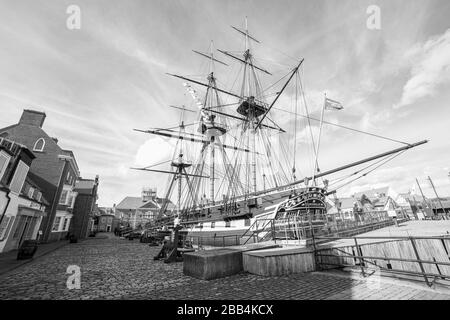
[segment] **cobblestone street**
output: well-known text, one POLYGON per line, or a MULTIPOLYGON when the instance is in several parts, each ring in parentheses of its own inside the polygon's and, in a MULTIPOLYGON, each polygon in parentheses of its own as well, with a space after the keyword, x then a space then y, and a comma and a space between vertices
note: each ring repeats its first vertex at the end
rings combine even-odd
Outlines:
POLYGON ((0 276, 0 299, 301 299, 450 299, 450 293, 439 292, 422 287, 411 287, 395 283, 383 282, 379 288, 374 289, 364 280, 320 272, 267 278, 246 273, 211 281, 204 281, 184 276, 182 270, 183 263, 166 264, 152 259, 160 249, 137 242, 115 238, 91 239, 75 244, 69 244, 0 276), (69 276, 66 272, 68 265, 78 265, 81 269, 81 289, 67 289, 66 282, 69 276))

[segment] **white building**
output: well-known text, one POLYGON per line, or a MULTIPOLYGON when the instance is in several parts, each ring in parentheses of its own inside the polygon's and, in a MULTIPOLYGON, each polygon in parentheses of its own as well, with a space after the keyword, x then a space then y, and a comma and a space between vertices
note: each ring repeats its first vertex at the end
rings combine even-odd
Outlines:
POLYGON ((16 249, 26 240, 33 240, 38 237, 38 233, 42 220, 45 215, 45 208, 48 203, 42 196, 42 192, 38 185, 27 176, 34 155, 24 146, 0 137, 0 252, 16 249))

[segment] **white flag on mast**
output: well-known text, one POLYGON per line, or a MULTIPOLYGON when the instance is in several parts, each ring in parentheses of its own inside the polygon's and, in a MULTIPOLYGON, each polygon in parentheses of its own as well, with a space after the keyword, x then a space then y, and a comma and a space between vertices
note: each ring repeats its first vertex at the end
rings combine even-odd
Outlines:
POLYGON ((343 105, 339 102, 328 98, 325 98, 325 109, 330 110, 341 110, 343 109, 343 105))

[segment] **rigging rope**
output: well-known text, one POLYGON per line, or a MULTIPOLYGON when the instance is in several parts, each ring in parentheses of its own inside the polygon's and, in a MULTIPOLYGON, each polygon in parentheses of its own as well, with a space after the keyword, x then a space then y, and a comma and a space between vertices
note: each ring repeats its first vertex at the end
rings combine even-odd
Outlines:
MULTIPOLYGON (((376 134, 375 134, 361 130, 356 129, 341 125, 333 123, 327 121, 323 121, 324 124, 326 124, 338 127, 352 131, 353 131, 371 136, 390 141, 406 145, 410 145, 411 144, 403 141, 397 140, 387 137, 376 134)), ((308 116, 300 114, 299 114, 295 115, 309 120, 319 121, 320 123, 320 119, 318 119, 308 116)), ((291 114, 295 114, 293 112, 274 107, 271 109, 274 109, 291 114)))
POLYGON ((390 161, 406 152, 408 150, 404 150, 400 152, 399 153, 392 155, 385 161, 381 163, 380 164, 369 171, 360 176, 353 179, 346 183, 345 183, 338 187, 334 189, 336 191, 349 184, 366 176, 380 167, 384 165, 390 161))

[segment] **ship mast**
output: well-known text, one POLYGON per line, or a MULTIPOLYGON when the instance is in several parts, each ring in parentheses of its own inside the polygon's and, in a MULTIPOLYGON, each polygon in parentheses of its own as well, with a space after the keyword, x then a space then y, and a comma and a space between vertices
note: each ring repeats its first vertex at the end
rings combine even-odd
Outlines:
MULTIPOLYGON (((251 155, 252 181, 252 191, 255 192, 257 191, 256 172, 256 130, 255 123, 256 115, 254 106, 252 106, 248 115, 248 122, 250 125, 250 132, 249 136, 251 136, 251 150, 253 150, 251 155)), ((244 59, 245 63, 244 68, 244 82, 245 80, 246 73, 248 66, 249 62, 251 62, 251 56, 249 44, 248 20, 245 16, 245 46, 244 59)), ((251 96, 250 91, 251 91, 250 86, 250 74, 247 81, 247 91, 249 96, 251 96)))

